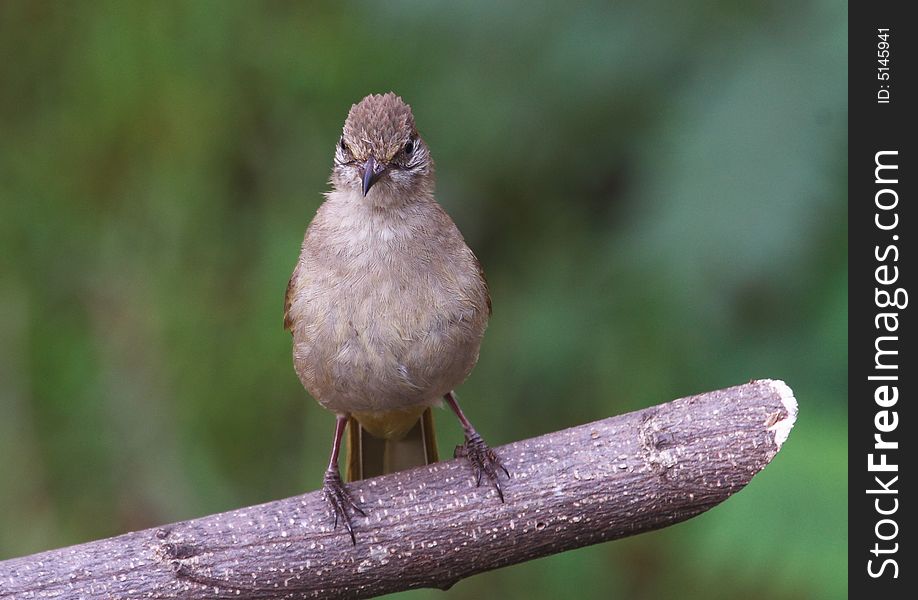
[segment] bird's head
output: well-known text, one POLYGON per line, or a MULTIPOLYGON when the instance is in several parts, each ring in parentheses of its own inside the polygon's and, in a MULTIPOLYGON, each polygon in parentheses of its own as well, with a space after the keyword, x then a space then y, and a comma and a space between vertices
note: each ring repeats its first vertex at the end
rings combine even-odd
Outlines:
POLYGON ((377 204, 390 204, 433 191, 433 164, 426 145, 417 133, 411 108, 399 97, 390 92, 382 95, 370 94, 351 107, 336 147, 335 160, 331 181, 337 190, 353 190, 377 204))

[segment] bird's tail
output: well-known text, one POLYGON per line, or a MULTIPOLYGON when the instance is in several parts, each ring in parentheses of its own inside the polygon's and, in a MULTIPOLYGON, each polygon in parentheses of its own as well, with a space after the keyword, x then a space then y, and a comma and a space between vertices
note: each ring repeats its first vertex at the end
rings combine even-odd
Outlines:
POLYGON ((432 411, 428 406, 414 425, 406 434, 398 438, 386 439, 374 436, 369 432, 352 416, 348 421, 346 475, 348 481, 364 479, 432 463, 438 461, 438 455, 432 411))

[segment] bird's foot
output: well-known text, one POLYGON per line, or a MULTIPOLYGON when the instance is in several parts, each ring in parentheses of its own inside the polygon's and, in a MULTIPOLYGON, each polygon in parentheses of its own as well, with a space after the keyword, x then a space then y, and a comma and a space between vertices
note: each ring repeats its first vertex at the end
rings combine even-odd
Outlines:
POLYGON ((323 482, 323 496, 330 506, 335 517, 335 529, 340 519, 350 536, 353 544, 356 545, 356 540, 351 520, 350 512, 356 512, 362 516, 366 516, 365 512, 359 507, 344 485, 337 469, 328 469, 325 474, 323 482))
POLYGON ((495 452, 485 443, 477 432, 473 430, 466 433, 466 440, 464 444, 456 447, 454 454, 455 458, 463 457, 468 459, 475 471, 476 477, 476 485, 480 487, 483 473, 496 490, 501 502, 505 502, 499 478, 499 470, 503 472, 509 480, 510 475, 495 452))

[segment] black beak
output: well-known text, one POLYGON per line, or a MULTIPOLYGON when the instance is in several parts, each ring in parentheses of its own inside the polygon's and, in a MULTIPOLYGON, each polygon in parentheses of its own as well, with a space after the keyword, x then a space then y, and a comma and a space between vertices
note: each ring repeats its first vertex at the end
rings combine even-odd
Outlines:
POLYGON ((383 164, 377 163, 374 157, 371 155, 367 160, 363 166, 362 187, 363 195, 366 196, 370 189, 385 171, 387 167, 383 164))

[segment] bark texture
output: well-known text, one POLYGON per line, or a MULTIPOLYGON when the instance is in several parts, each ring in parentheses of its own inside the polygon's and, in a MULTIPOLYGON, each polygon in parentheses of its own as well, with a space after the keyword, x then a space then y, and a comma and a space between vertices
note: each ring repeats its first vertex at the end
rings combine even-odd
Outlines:
POLYGON ((796 419, 797 405, 790 389, 780 380, 760 380, 690 397, 496 448, 512 479, 503 482, 505 504, 485 482, 477 488, 468 462, 453 460, 348 485, 368 516, 354 516, 357 545, 353 546, 343 526, 336 529, 319 492, 0 562, 0 599, 49 599, 362 598, 419 587, 447 588, 469 575, 584 546, 665 527, 704 512, 743 488, 777 453, 796 419))

